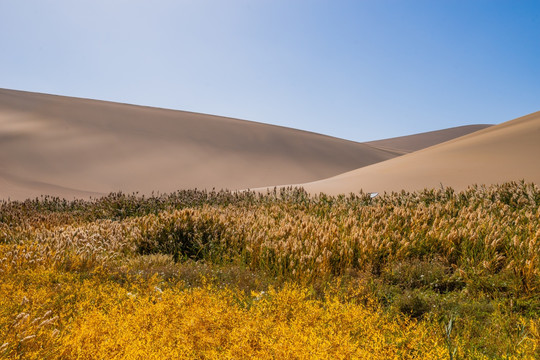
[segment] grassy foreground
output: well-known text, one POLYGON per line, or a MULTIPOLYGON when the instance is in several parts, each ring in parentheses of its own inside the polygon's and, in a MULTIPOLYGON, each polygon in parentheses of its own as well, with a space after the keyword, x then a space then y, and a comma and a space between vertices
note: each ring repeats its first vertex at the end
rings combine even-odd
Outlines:
POLYGON ((345 197, 309 196, 301 189, 290 189, 267 194, 189 191, 146 198, 133 195, 113 194, 99 200, 70 202, 53 198, 0 203, 0 359, 147 359, 192 358, 373 359, 540 359, 540 189, 533 184, 511 183, 489 188, 475 186, 459 194, 450 189, 384 195, 371 199, 367 193, 345 197))

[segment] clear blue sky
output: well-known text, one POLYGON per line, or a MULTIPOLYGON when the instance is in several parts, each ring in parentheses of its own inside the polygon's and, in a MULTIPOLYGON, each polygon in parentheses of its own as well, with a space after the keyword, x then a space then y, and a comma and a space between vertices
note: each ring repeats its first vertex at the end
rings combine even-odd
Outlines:
POLYGON ((475 123, 499 123, 540 109, 540 1, 512 0, 434 0, 416 1, 394 0, 304 0, 77 0, 0 0, 0 87, 122 102, 215 114, 292 127, 359 141, 370 140, 475 123))

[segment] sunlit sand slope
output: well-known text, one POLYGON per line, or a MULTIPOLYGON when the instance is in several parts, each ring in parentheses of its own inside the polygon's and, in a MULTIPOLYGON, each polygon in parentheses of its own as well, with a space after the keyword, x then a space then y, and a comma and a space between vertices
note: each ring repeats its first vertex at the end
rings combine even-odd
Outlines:
POLYGON ((213 189, 240 189, 317 180, 398 156, 399 152, 293 129, 216 116, 92 100, 0 89, 0 199, 22 199, 47 194, 69 198, 97 196, 113 191, 149 193, 153 191, 170 192, 186 188, 213 189))
POLYGON ((494 126, 409 154, 332 177, 324 180, 303 184, 306 189, 313 193, 323 192, 333 194, 356 192, 362 189, 366 192, 399 191, 403 189, 408 191, 450 186, 458 190, 473 184, 491 184, 522 179, 540 184, 540 111, 526 116, 494 126))

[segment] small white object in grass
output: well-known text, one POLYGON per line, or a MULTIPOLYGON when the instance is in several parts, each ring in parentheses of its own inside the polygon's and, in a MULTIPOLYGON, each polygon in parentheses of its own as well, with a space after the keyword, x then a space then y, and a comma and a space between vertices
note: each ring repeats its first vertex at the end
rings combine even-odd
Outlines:
POLYGON ((374 193, 370 193, 370 198, 374 198, 380 194, 377 192, 372 192, 374 193))

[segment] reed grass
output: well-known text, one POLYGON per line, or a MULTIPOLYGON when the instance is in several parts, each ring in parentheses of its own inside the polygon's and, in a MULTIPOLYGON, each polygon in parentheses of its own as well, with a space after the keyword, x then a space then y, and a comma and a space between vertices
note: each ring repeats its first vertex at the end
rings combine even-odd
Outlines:
POLYGON ((309 195, 301 189, 279 189, 265 194, 189 190, 146 197, 118 193, 90 201, 70 201, 47 197, 22 202, 0 202, 0 357, 9 358, 195 358, 479 358, 533 359, 540 357, 540 189, 534 184, 515 182, 490 187, 475 186, 457 194, 450 188, 386 194, 373 198, 363 193, 337 197, 309 195))

